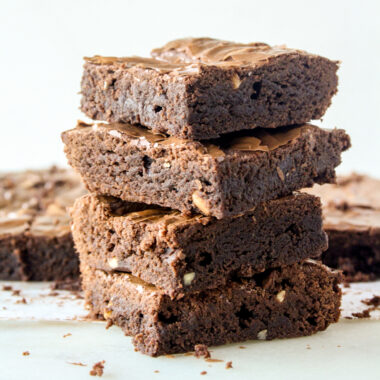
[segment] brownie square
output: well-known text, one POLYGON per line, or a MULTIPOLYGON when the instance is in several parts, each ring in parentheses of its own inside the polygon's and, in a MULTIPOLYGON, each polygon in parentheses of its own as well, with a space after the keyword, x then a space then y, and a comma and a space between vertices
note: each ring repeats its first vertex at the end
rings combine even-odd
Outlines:
POLYGON ((72 211, 72 231, 77 250, 80 254, 81 265, 84 270, 88 267, 109 271, 124 271, 158 287, 164 293, 173 298, 180 298, 188 293, 223 286, 232 278, 241 277, 250 277, 267 269, 279 266, 293 264, 307 258, 318 257, 327 247, 326 235, 322 229, 322 219, 319 199, 306 194, 295 195, 263 203, 242 216, 220 219, 199 215, 185 216, 173 210, 126 202, 110 197, 87 195, 76 201, 72 211))
POLYGON ((0 280, 62 281, 79 278, 79 260, 75 250, 70 228, 70 218, 65 208, 72 205, 76 197, 83 195, 85 191, 78 178, 71 170, 53 168, 46 170, 33 170, 15 173, 8 173, 0 175, 0 280))
POLYGON ((122 58, 97 56, 85 59, 84 70, 81 87, 81 109, 89 118, 111 122, 137 123, 148 127, 156 133, 164 133, 181 138, 198 140, 216 138, 228 132, 260 127, 269 128, 304 123, 323 116, 337 90, 337 76, 338 62, 302 51, 279 46, 272 47, 262 43, 243 44, 206 38, 191 38, 171 42, 162 48, 153 50, 154 58, 126 57, 122 58))
POLYGON ((326 329, 328 325, 338 320, 340 312, 341 291, 338 285, 340 279, 338 274, 321 264, 311 261, 301 263, 269 270, 248 280, 231 281, 225 286, 213 290, 187 295, 179 300, 173 300, 158 289, 126 273, 109 273, 88 268, 82 273, 86 301, 93 317, 104 319, 109 323, 120 326, 127 335, 132 335, 134 344, 137 350, 152 356, 192 351, 197 343, 210 346, 254 339, 268 340, 310 335, 326 329))
POLYGON ((324 227, 329 237, 329 249, 323 254, 322 259, 325 264, 343 271, 346 281, 369 281, 380 277, 380 180, 363 175, 354 174, 338 178, 337 184, 331 185, 316 186, 305 191, 321 197, 323 205, 324 227))
POLYGON ((77 128, 64 132, 62 138, 65 144, 65 151, 70 165, 78 171, 89 190, 97 194, 114 196, 127 201, 158 205, 178 210, 184 213, 200 213, 221 218, 238 215, 266 201, 291 194, 295 190, 318 183, 335 182, 335 167, 341 162, 341 153, 350 147, 350 139, 343 130, 326 130, 310 125, 279 128, 272 130, 258 129, 251 131, 229 135, 211 142, 197 142, 153 134, 147 129, 126 124, 99 124, 91 125, 79 123, 77 128))

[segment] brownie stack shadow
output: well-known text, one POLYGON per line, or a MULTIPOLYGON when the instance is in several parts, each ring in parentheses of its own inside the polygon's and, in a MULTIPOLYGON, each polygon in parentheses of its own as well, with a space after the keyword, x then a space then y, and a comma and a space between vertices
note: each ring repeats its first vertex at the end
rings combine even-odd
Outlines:
POLYGON ((102 122, 91 124, 79 122, 77 127, 62 134, 69 163, 81 176, 90 194, 77 200, 72 210, 74 240, 78 251, 86 300, 93 316, 120 326, 140 351, 153 356, 191 351, 196 344, 217 345, 251 339, 265 340, 309 335, 322 330, 338 319, 340 302, 339 274, 316 261, 327 248, 327 237, 322 228, 320 199, 310 194, 296 192, 301 188, 335 181, 335 167, 340 163, 341 155, 350 145, 349 136, 341 129, 326 130, 306 123, 322 116, 329 105, 337 87, 337 63, 302 51, 258 43, 244 44, 202 38, 177 40, 152 51, 152 58, 95 57, 86 59, 82 83, 82 109, 89 117, 102 122))

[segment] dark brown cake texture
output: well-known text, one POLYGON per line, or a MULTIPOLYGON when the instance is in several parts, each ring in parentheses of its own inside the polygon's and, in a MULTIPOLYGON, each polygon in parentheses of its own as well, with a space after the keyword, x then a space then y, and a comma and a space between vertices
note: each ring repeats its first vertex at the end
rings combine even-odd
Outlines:
POLYGON ((277 338, 286 338, 309 335, 326 329, 329 324, 338 321, 341 291, 338 285, 339 276, 323 265, 310 261, 270 270, 255 276, 249 280, 235 280, 218 289, 188 295, 179 300, 172 300, 160 290, 126 273, 108 273, 86 267, 82 274, 86 300, 93 316, 106 320, 121 327, 126 334, 133 336, 133 343, 138 350, 151 356, 192 351, 196 343, 210 346, 254 339, 269 340, 277 338))
POLYGON ((66 280, 78 278, 79 274, 79 262, 74 247, 70 229, 70 218, 66 211, 67 206, 72 206, 75 199, 86 193, 78 177, 70 170, 54 168, 47 170, 32 170, 23 172, 0 174, 0 280, 30 280, 39 281, 66 280))
POLYGON ((97 56, 85 59, 84 71, 81 88, 82 97, 81 108, 86 115, 95 120, 141 124, 156 132, 194 140, 215 138, 228 132, 259 127, 270 128, 295 124, 302 124, 314 119, 320 119, 324 114, 337 90, 337 62, 299 50, 278 46, 272 47, 263 43, 242 44, 207 38, 189 38, 170 42, 162 48, 153 50, 153 58, 127 57, 122 58, 97 56))
POLYGON ((278 128, 271 130, 257 129, 225 136, 221 139, 204 142, 198 142, 157 135, 144 128, 125 124, 99 124, 91 125, 79 123, 77 128, 64 132, 62 136, 68 161, 80 174, 89 190, 97 194, 114 196, 127 201, 154 204, 179 210, 184 213, 200 213, 221 218, 238 215, 256 206, 262 202, 291 194, 295 190, 318 183, 335 182, 335 167, 341 162, 341 153, 350 147, 350 138, 342 129, 326 130, 308 124, 301 126, 278 128))
POLYGON ((250 277, 269 268, 292 264, 313 257, 319 257, 327 247, 326 235, 322 229, 322 218, 319 198, 305 194, 295 195, 263 203, 244 215, 220 220, 210 217, 199 215, 185 216, 177 211, 126 202, 110 197, 87 195, 77 200, 72 210, 72 231, 76 247, 80 255, 81 265, 84 270, 88 267, 109 271, 124 271, 158 287, 164 293, 173 298, 180 298, 186 294, 201 290, 218 288, 225 285, 231 278, 242 277, 250 277))
POLYGON ((329 249, 323 254, 322 259, 324 263, 334 268, 342 269, 347 281, 369 281, 380 277, 380 180, 363 175, 353 174, 348 176, 338 178, 337 185, 330 185, 316 186, 305 191, 321 197, 324 217, 324 227, 329 237, 329 249))

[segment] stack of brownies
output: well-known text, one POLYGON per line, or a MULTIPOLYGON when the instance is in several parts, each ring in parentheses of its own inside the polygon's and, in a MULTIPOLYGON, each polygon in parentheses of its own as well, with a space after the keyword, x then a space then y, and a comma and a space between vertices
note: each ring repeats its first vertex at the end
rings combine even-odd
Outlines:
POLYGON ((62 133, 69 162, 80 174, 91 193, 77 200, 72 210, 74 242, 80 254, 81 270, 86 300, 93 315, 121 327, 133 340, 137 349, 152 356, 193 350, 195 344, 215 345, 251 339, 270 339, 308 335, 324 329, 338 319, 340 302, 339 275, 315 261, 327 247, 327 239, 322 227, 320 200, 312 195, 294 192, 304 187, 333 182, 342 151, 350 146, 349 136, 342 130, 326 130, 304 123, 322 117, 337 89, 337 63, 302 51, 258 43, 243 44, 203 38, 176 40, 152 52, 153 58, 86 57, 82 82, 82 110, 91 118, 108 122, 92 124, 79 123, 76 128, 62 133))

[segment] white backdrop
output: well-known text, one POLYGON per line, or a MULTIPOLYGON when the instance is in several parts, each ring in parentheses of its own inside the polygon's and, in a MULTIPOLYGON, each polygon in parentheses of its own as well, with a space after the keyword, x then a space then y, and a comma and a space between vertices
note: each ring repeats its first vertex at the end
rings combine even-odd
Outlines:
POLYGON ((359 171, 380 176, 380 21, 380 0, 305 1, 231 0, 144 1, 110 0, 35 1, 0 0, 0 111, 1 117, 0 140, 0 171, 36 167, 45 167, 53 163, 65 165, 60 138, 60 131, 74 127, 78 118, 84 118, 78 110, 79 98, 78 93, 82 67, 82 57, 86 55, 147 55, 151 48, 161 45, 171 39, 189 36, 208 36, 245 42, 260 41, 303 49, 341 61, 339 92, 321 124, 327 128, 336 126, 347 130, 352 137, 353 148, 344 155, 340 172, 359 171))

